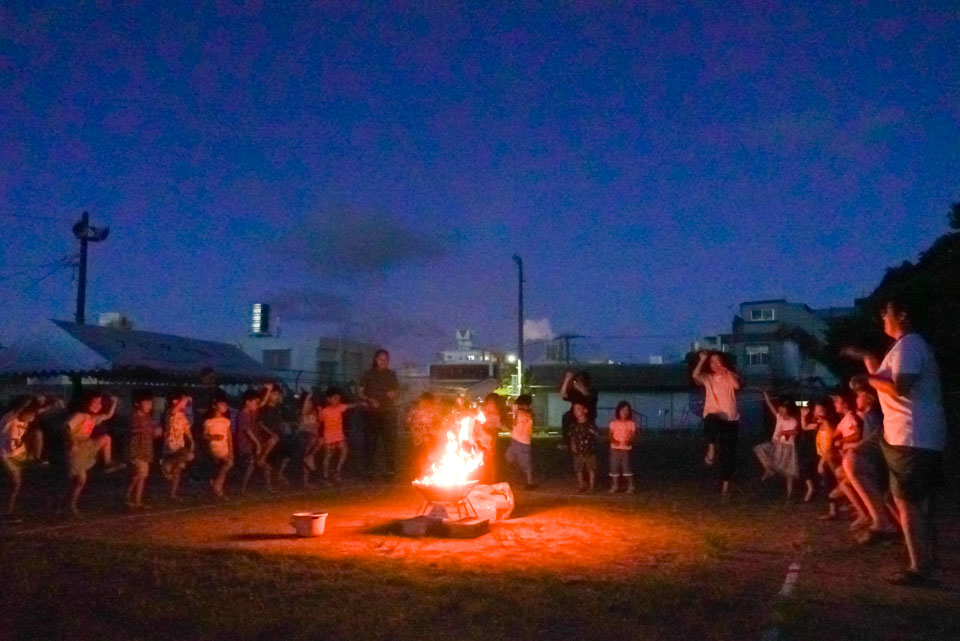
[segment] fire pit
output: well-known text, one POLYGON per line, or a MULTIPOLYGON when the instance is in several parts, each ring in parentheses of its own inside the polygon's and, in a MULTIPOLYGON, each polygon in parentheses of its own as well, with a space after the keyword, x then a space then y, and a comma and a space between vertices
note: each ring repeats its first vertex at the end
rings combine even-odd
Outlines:
POLYGON ((476 479, 462 483, 447 485, 432 485, 414 481, 413 484, 425 499, 417 513, 418 516, 432 514, 435 510, 442 509, 446 515, 451 515, 450 509, 456 510, 458 520, 478 517, 476 510, 470 502, 468 497, 469 493, 477 483, 476 479))

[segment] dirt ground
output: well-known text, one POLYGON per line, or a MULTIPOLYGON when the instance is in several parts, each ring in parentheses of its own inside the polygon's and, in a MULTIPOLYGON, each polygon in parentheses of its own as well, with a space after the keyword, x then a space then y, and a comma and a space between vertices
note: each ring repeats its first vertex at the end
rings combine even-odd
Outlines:
POLYGON ((408 484, 357 484, 311 491, 290 490, 214 503, 201 494, 179 505, 158 500, 150 513, 128 516, 103 507, 78 520, 35 519, 2 529, 0 557, 0 638, 129 639, 417 639, 440 634, 463 639, 563 638, 722 639, 960 639, 960 523, 954 503, 941 517, 942 554, 938 588, 911 589, 888 586, 882 577, 902 567, 906 555, 898 541, 865 548, 854 544, 844 521, 824 522, 816 518, 824 506, 785 502, 781 487, 749 485, 729 504, 720 503, 711 483, 666 471, 657 478, 641 478, 637 495, 577 494, 569 480, 556 476, 534 491, 517 490, 516 513, 477 539, 410 538, 399 535, 394 524, 416 512, 421 498, 408 484), (293 511, 328 510, 326 534, 314 539, 297 539, 289 522, 293 511), (787 597, 777 597, 790 564, 800 564, 796 589, 787 597))

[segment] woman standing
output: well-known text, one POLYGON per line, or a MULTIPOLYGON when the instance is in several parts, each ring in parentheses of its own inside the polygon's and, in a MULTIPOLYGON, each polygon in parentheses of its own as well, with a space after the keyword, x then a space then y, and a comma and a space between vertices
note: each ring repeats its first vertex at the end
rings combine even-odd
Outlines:
POLYGON ((862 358, 868 373, 867 381, 877 392, 884 417, 881 447, 889 470, 890 484, 909 558, 908 568, 891 576, 888 581, 897 585, 920 585, 928 582, 932 571, 937 562, 937 544, 933 515, 936 496, 943 483, 942 454, 945 447, 947 427, 941 392, 938 368, 931 347, 914 329, 914 313, 906 300, 893 298, 883 306, 881 316, 885 333, 895 341, 882 360, 861 350, 845 349, 844 355, 862 358))
POLYGON ((699 360, 692 374, 693 380, 706 389, 703 422, 704 431, 708 442, 708 449, 705 461, 708 465, 719 464, 720 475, 722 483, 721 495, 725 501, 729 499, 732 481, 736 470, 739 417, 736 395, 740 388, 740 378, 733 369, 727 354, 704 350, 699 353, 699 360))
POLYGON ((396 421, 395 402, 399 392, 399 384, 395 373, 389 368, 390 356, 388 350, 380 349, 375 353, 371 368, 364 373, 359 383, 358 395, 367 407, 364 429, 364 449, 367 478, 373 475, 375 468, 375 457, 378 444, 382 442, 385 462, 385 478, 392 478, 396 473, 395 463, 396 421))

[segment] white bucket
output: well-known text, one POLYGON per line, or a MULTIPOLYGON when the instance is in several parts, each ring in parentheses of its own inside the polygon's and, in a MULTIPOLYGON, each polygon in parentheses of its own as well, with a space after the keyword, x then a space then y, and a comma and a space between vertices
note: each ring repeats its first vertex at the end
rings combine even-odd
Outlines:
POLYGON ((324 534, 325 524, 328 512, 299 512, 292 515, 291 524, 296 531, 297 537, 315 537, 324 534))

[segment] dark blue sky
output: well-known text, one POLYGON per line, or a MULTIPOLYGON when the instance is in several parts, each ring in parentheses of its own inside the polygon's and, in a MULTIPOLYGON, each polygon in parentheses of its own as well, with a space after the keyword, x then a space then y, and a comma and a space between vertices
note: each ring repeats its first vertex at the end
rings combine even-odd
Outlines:
POLYGON ((293 321, 317 321, 326 333, 347 332, 381 341, 404 356, 425 360, 461 326, 473 327, 485 345, 512 346, 515 341, 515 252, 527 262, 527 316, 587 336, 657 335, 644 340, 592 339, 581 341, 581 355, 631 359, 684 348, 695 335, 726 330, 738 301, 783 296, 817 306, 844 305, 876 286, 885 268, 914 257, 944 231, 949 203, 960 199, 960 13, 954 1, 896 7, 873 2, 803 7, 815 3, 705 3, 666 9, 543 3, 504 8, 340 3, 212 3, 205 8, 109 7, 110 3, 33 7, 19 1, 0 9, 0 222, 5 226, 0 251, 0 342, 39 317, 71 318, 75 295, 69 269, 32 284, 49 271, 39 267, 76 250, 68 227, 83 208, 113 229, 107 243, 92 248, 88 315, 120 309, 144 328, 226 340, 243 336, 249 302, 274 302, 287 331, 305 331, 293 321))

